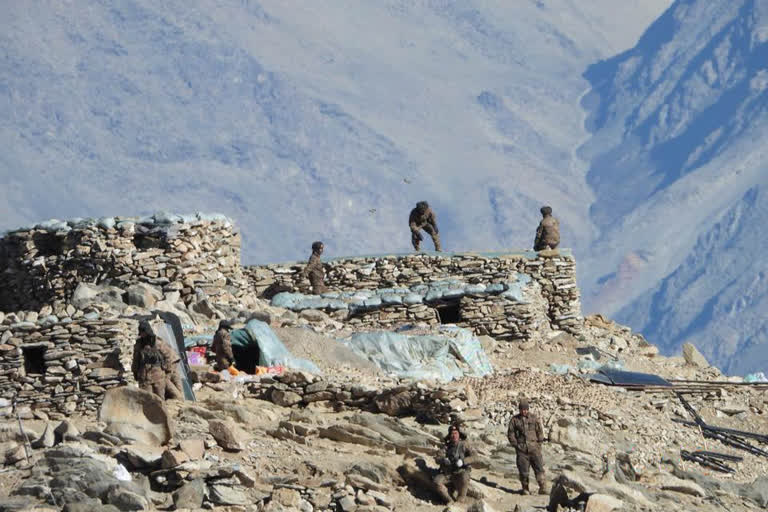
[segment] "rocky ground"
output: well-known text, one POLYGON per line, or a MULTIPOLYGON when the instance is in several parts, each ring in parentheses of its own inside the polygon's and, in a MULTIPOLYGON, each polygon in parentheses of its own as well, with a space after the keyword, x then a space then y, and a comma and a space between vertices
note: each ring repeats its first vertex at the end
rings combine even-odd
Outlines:
MULTIPOLYGON (((257 382, 226 382, 198 367, 197 402, 168 402, 164 408, 143 394, 126 392, 98 418, 75 416, 60 424, 40 414, 22 419, 24 435, 16 418, 5 418, 0 434, 5 465, 0 474, 0 510, 115 510, 342 511, 347 512, 444 511, 421 479, 424 466, 433 467, 449 410, 460 415, 482 459, 473 470, 472 498, 465 503, 450 505, 450 510, 532 511, 547 508, 551 496, 522 496, 506 428, 518 400, 525 396, 542 421, 548 442, 543 446, 548 478, 572 498, 583 492, 592 493, 585 510, 684 510, 711 511, 764 510, 768 503, 768 460, 703 438, 699 430, 672 422, 672 418, 692 419, 670 392, 629 391, 586 381, 594 366, 618 360, 628 370, 653 373, 669 379, 726 381, 695 352, 679 358, 660 358, 655 347, 623 327, 597 316, 587 318, 581 337, 555 331, 544 343, 516 344, 481 338, 494 364, 494 375, 448 383, 398 381, 348 351, 333 339, 345 335, 345 327, 324 314, 294 314, 263 307, 274 328, 295 355, 311 359, 324 371, 322 376, 292 373, 281 377, 267 376, 257 382), (729 476, 680 459, 680 450, 704 449, 744 456, 729 476), (581 354, 588 345, 596 349, 591 355, 581 354), (26 437, 32 443, 25 453, 26 437)), ((768 397, 763 389, 733 384, 689 395, 690 402, 708 423, 768 434, 768 397)))

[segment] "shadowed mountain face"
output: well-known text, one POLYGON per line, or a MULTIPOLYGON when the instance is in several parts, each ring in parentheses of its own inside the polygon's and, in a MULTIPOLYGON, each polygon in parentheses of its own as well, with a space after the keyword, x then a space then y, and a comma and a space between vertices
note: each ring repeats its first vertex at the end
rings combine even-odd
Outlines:
POLYGON ((762 252, 768 163, 764 156, 768 133, 768 0, 679 0, 648 29, 634 49, 590 67, 586 75, 595 88, 583 101, 591 111, 588 126, 595 134, 578 152, 591 163, 586 179, 597 195, 590 214, 600 233, 592 248, 583 277, 589 291, 585 299, 588 309, 610 313, 621 311, 617 319, 642 330, 668 352, 676 352, 684 341, 693 341, 720 366, 735 373, 765 368, 768 346, 758 347, 766 337, 758 312, 764 304, 762 252))
POLYGON ((589 64, 630 47, 670 0, 595 0, 585 3, 570 0, 492 1, 457 0, 399 1, 174 0, 160 4, 146 0, 58 2, 32 0, 6 3, 0 23, 0 228, 11 228, 52 217, 147 214, 161 209, 219 211, 233 217, 243 229, 245 262, 306 258, 312 240, 324 239, 329 255, 409 250, 408 213, 415 202, 425 198, 436 208, 446 249, 494 249, 504 247, 530 247, 541 203, 551 203, 561 218, 566 245, 587 247, 592 233, 588 210, 591 194, 572 151, 585 139, 578 97, 589 86, 581 75, 589 64))

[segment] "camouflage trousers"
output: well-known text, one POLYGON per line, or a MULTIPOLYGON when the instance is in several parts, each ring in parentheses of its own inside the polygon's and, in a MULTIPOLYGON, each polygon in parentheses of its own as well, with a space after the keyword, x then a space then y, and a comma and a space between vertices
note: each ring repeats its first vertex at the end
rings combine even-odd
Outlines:
POLYGON ((446 503, 450 503, 452 500, 447 484, 450 483, 456 492, 456 501, 462 501, 466 496, 469 488, 470 478, 470 471, 458 471, 447 475, 441 472, 435 476, 434 481, 436 487, 436 491, 446 503))
POLYGON ((154 393, 163 400, 165 400, 166 386, 166 376, 164 371, 159 367, 154 367, 145 370, 139 382, 139 386, 142 390, 154 393))
MULTIPOLYGON (((426 224, 426 225, 418 227, 428 233, 431 237, 434 245, 435 251, 441 252, 441 244, 439 234, 435 230, 430 224, 426 224)), ((420 230, 412 231, 412 244, 415 250, 418 251, 420 250, 420 245, 422 237, 419 231, 420 230)))
POLYGON ((327 287, 325 286, 323 276, 314 273, 310 273, 308 277, 312 288, 312 294, 319 295, 327 291, 327 287))
POLYGON ((527 452, 529 451, 516 450, 516 463, 519 474, 521 485, 524 491, 528 491, 530 467, 533 468, 540 491, 546 487, 545 474, 542 454, 539 450, 527 452))

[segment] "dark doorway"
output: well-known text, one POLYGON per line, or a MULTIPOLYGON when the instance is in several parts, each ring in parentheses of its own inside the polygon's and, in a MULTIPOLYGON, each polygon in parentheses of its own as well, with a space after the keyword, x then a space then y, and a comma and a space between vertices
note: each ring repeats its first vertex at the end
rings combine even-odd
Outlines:
POLYGON ((458 301, 457 302, 447 303, 436 306, 439 320, 441 324, 455 324, 461 322, 460 305, 458 301))
POLYGON ((24 360, 24 367, 26 375, 33 374, 45 374, 45 363, 44 356, 46 349, 45 347, 22 347, 22 351, 24 360))
POLYGON ((58 236, 54 233, 37 233, 33 235, 33 242, 37 251, 39 256, 50 256, 62 254, 63 250, 63 238, 58 236))

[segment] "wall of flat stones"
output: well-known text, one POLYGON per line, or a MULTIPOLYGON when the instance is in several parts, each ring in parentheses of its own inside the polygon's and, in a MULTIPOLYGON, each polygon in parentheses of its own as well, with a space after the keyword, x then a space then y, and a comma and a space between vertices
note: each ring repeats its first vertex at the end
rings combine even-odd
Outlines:
POLYGON ((75 411, 97 411, 106 389, 134 381, 130 369, 134 338, 138 328, 138 321, 123 318, 66 320, 55 322, 35 318, 36 312, 0 315, 0 414, 9 414, 14 398, 21 410, 29 409, 66 415, 75 411))
POLYGON ((214 297, 229 293, 234 296, 245 287, 240 264, 241 238, 229 220, 205 220, 188 218, 174 217, 164 224, 151 219, 144 224, 138 219, 111 218, 97 222, 74 221, 45 223, 29 229, 13 231, 0 238, 0 311, 38 310, 45 305, 52 305, 59 316, 80 282, 112 284, 123 288, 136 283, 148 283, 167 292, 179 292, 185 303, 191 302, 198 289, 214 297))
POLYGON ((338 409, 342 408, 367 411, 395 416, 418 416, 427 417, 446 423, 451 415, 467 407, 468 398, 464 390, 425 386, 418 383, 396 385, 382 389, 372 388, 349 382, 335 382, 301 372, 294 372, 279 376, 268 376, 248 384, 249 391, 253 397, 272 402, 282 407, 305 406, 309 404, 326 402, 338 409))
MULTIPOLYGON (((534 281, 524 289, 524 301, 520 302, 498 295, 487 294, 465 295, 458 300, 458 312, 460 320, 454 325, 471 329, 476 335, 489 335, 499 340, 529 341, 541 339, 551 329, 548 315, 548 305, 541 293, 541 287, 534 281)), ((337 314, 333 316, 360 330, 381 329, 392 329, 400 325, 421 322, 431 325, 441 324, 441 311, 439 307, 445 305, 447 301, 442 301, 438 304, 390 305, 354 313, 346 319, 337 314)))
MULTIPOLYGON (((487 255, 469 254, 414 254, 338 259, 325 262, 326 284, 331 292, 403 287, 455 278, 470 284, 484 284, 514 281, 517 273, 528 274, 539 287, 541 300, 541 309, 552 328, 577 334, 581 326, 581 306, 574 259, 568 249, 530 253, 487 255)), ((466 325, 483 334, 500 334, 511 339, 526 339, 525 333, 540 328, 543 317, 535 313, 537 304, 528 307, 512 304, 502 304, 499 300, 489 297, 468 297, 462 307, 467 319, 466 325)), ((261 293, 275 284, 306 292, 310 283, 299 275, 305 263, 290 263, 246 267, 245 272, 252 288, 261 293)), ((410 308, 393 306, 371 313, 371 324, 389 325, 416 320, 435 322, 434 311, 424 304, 410 308)))

